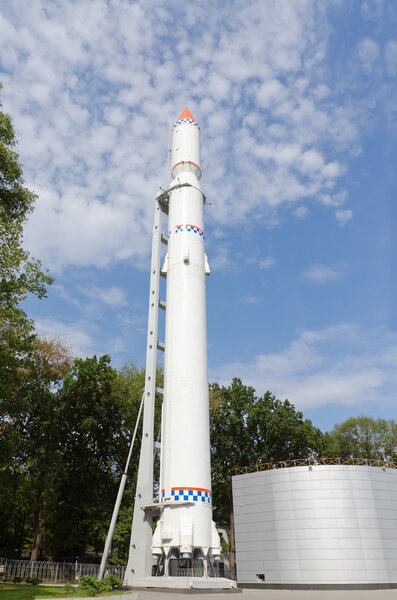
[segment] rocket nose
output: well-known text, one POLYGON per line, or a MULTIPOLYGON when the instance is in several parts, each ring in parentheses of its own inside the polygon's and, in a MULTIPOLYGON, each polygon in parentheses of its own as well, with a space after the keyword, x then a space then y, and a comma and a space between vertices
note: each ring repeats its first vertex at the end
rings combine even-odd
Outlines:
POLYGON ((191 113, 187 107, 185 107, 185 108, 177 120, 178 121, 182 119, 191 119, 194 121, 196 121, 191 113))
POLYGON ((174 179, 178 173, 182 171, 190 171, 194 173, 199 180, 201 175, 200 160, 200 128, 198 124, 187 107, 183 111, 174 125, 173 132, 171 138, 171 174, 174 179))

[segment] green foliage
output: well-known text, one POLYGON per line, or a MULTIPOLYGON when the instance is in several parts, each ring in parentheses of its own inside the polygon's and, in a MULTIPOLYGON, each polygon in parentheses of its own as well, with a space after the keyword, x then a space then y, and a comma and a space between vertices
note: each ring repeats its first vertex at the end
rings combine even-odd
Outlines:
POLYGON ((375 459, 393 461, 397 460, 397 423, 393 420, 387 420, 380 418, 374 418, 361 415, 357 417, 352 417, 340 424, 336 424, 332 430, 326 434, 325 439, 324 455, 334 457, 347 457, 375 459))
POLYGON ((218 520, 230 524, 230 568, 232 576, 234 572, 234 524, 231 479, 236 467, 252 466, 261 462, 284 460, 292 458, 305 458, 317 454, 321 446, 322 436, 320 430, 316 429, 309 420, 304 420, 302 415, 288 400, 280 401, 268 391, 263 397, 257 397, 252 387, 243 385, 240 379, 235 378, 229 387, 221 387, 215 382, 210 387, 210 422, 213 502, 216 509, 214 515, 218 520))
POLYGON ((97 596, 98 593, 112 591, 112 587, 110 583, 106 579, 98 580, 92 577, 88 576, 81 577, 80 587, 91 596, 97 596))
MULTIPOLYGON (((113 387, 112 396, 115 402, 124 407, 125 420, 121 445, 116 454, 121 475, 125 463, 132 434, 136 421, 144 387, 145 375, 145 369, 139 369, 131 362, 118 371, 113 387)), ((141 439, 141 430, 139 427, 131 460, 128 479, 114 533, 110 560, 115 564, 126 564, 128 556, 131 529, 132 509, 134 500, 141 439)), ((155 411, 155 434, 156 436, 160 426, 161 406, 159 401, 155 411)), ((156 378, 158 385, 162 386, 163 376, 162 372, 158 370, 156 378)), ((110 520, 112 505, 109 510, 106 522, 106 528, 110 520)), ((155 470, 159 470, 158 458, 155 463, 155 470)), ((116 496, 115 492, 113 502, 116 496)))
MULTIPOLYGON (((54 586, 42 585, 36 586, 25 584, 21 585, 5 584, 0 584, 0 600, 35 600, 38 598, 46 598, 50 599, 59 598, 65 598, 65 586, 54 586)), ((82 596, 87 597, 89 596, 79 588, 78 593, 75 587, 69 586, 73 588, 67 593, 72 596, 77 593, 78 597, 82 596)), ((105 592, 105 595, 113 595, 115 592, 105 592)))
POLYGON ((58 444, 61 460, 56 486, 57 504, 48 516, 47 527, 52 534, 45 539, 47 551, 53 557, 72 559, 77 556, 82 557, 87 544, 93 543, 94 549, 98 552, 102 544, 102 537, 106 528, 105 517, 116 483, 114 475, 114 468, 112 442, 117 439, 121 416, 120 412, 112 401, 111 391, 116 372, 110 365, 110 359, 107 355, 99 358, 76 359, 56 396, 56 411, 58 444))
MULTIPOLYGON (((32 212, 37 196, 24 187, 23 174, 18 155, 13 149, 17 143, 10 115, 0 111, 0 237, 1 243, 0 266, 0 296, 2 305, 12 307, 22 299, 30 292, 42 297, 46 295, 46 286, 53 280, 41 271, 41 263, 37 261, 29 261, 29 253, 21 249, 22 227, 28 215, 32 212)), ((0 82, 0 91, 3 86, 0 82)))
MULTIPOLYGON (((68 352, 56 342, 36 339, 37 351, 21 379, 19 410, 9 416, 6 426, 0 433, 0 454, 4 460, 4 467, 0 471, 0 555, 11 557, 30 556, 33 548, 35 559, 48 557, 57 560, 88 560, 84 555, 88 551, 98 554, 103 550, 103 545, 136 420, 144 386, 144 370, 136 368, 132 363, 119 371, 112 368, 108 356, 77 359, 71 367, 68 352)), ((124 563, 127 557, 140 442, 139 432, 131 464, 130 473, 113 541, 113 562, 124 563)))
POLYGON ((214 503, 223 520, 229 522, 232 503, 231 488, 231 477, 237 467, 252 466, 261 462, 284 460, 292 458, 304 458, 317 454, 321 447, 322 433, 312 425, 311 421, 303 419, 303 415, 287 400, 281 401, 269 392, 258 398, 253 387, 243 385, 240 379, 235 378, 229 387, 221 387, 215 383, 210 386, 210 423, 213 489, 214 503))
POLYGON ((24 368, 26 362, 29 358, 35 336, 32 322, 19 305, 30 293, 42 299, 46 295, 46 288, 54 281, 47 271, 43 271, 41 262, 30 258, 29 252, 22 248, 23 226, 28 216, 33 210, 36 195, 24 187, 23 174, 18 155, 13 149, 17 143, 11 117, 0 110, 0 397, 2 401, 0 405, 0 416, 6 415, 16 387, 18 387, 20 370, 24 368))
POLYGON ((71 595, 69 594, 74 594, 76 590, 76 588, 70 584, 65 584, 64 586, 64 590, 66 594, 71 595))
POLYGON ((112 590, 116 589, 117 588, 122 588, 122 584, 123 586, 121 579, 120 579, 113 575, 109 575, 103 579, 110 585, 112 590))
POLYGON ((36 585, 40 584, 42 581, 40 578, 36 577, 27 577, 26 579, 25 577, 25 582, 29 584, 36 585))
POLYGON ((67 349, 58 341, 35 338, 30 361, 23 370, 16 402, 19 409, 9 410, 3 433, 0 437, 0 453, 4 459, 4 466, 0 471, 0 525, 2 532, 0 552, 10 557, 30 551, 34 543, 39 546, 42 533, 42 513, 50 510, 55 501, 54 492, 56 479, 60 466, 60 455, 58 449, 57 426, 57 406, 52 388, 67 372, 71 361, 67 349))
POLYGON ((33 209, 36 196, 24 186, 23 174, 18 155, 14 149, 17 143, 11 117, 0 110, 0 527, 3 534, 1 541, 5 548, 11 546, 11 557, 15 551, 15 546, 23 546, 20 528, 24 530, 28 517, 22 506, 22 502, 34 489, 27 475, 39 470, 34 456, 29 456, 24 444, 28 440, 31 446, 30 416, 32 404, 40 402, 53 382, 52 376, 44 377, 37 365, 37 358, 43 355, 41 344, 34 331, 34 325, 20 305, 29 293, 42 299, 46 294, 46 287, 54 281, 42 267, 41 263, 30 258, 29 253, 22 248, 23 226, 33 209))
MULTIPOLYGON (((56 400, 61 467, 56 488, 57 504, 47 517, 46 527, 50 534, 44 536, 43 545, 47 554, 58 559, 74 560, 76 556, 82 558, 88 550, 98 555, 102 550, 120 479, 128 452, 129 443, 136 419, 144 385, 144 372, 131 364, 118 372, 110 366, 110 356, 98 357, 77 359, 63 382, 63 387, 58 391, 56 400)), ((140 440, 138 439, 130 471, 131 475, 124 498, 113 546, 113 560, 126 559, 131 521, 131 510, 140 440)))

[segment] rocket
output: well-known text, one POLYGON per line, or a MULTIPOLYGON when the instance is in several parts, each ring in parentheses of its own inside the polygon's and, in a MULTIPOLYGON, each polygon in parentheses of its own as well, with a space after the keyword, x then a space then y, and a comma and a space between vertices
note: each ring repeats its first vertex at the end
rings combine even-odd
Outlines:
MULTIPOLYGON (((205 250, 204 210, 205 197, 201 189, 200 127, 186 107, 170 133, 170 172, 172 180, 167 190, 161 190, 156 197, 153 231, 146 360, 145 385, 140 411, 143 406, 143 429, 132 524, 129 556, 124 579, 126 585, 142 587, 209 588, 235 588, 237 582, 217 575, 221 552, 219 536, 212 518, 212 494, 211 485, 206 323, 206 277, 210 272, 205 250), (161 443, 154 441, 155 397, 162 398, 161 443), (156 349, 165 351, 163 388, 156 386, 156 349), (160 466, 159 499, 154 502, 154 454, 161 451, 160 466), (166 310, 165 343, 158 340, 158 309, 166 310), (160 299, 160 274, 167 278, 166 302, 160 299), (163 235, 163 215, 168 215, 168 236, 163 235), (161 244, 166 245, 168 250, 161 269, 161 244), (153 534, 153 516, 159 516, 153 534)), ((111 525, 115 523, 123 489, 121 483, 111 525)), ((126 475, 136 433, 135 427, 125 470, 126 475)), ((105 549, 100 572, 103 573, 107 555, 105 549)))
POLYGON ((162 418, 160 482, 160 515, 152 540, 152 554, 167 565, 170 559, 202 559, 206 573, 208 559, 212 563, 220 558, 220 539, 212 518, 212 495, 211 488, 206 319, 206 277, 210 272, 205 250, 204 208, 205 200, 199 181, 201 176, 200 143, 200 127, 186 107, 173 127, 171 135, 171 183, 169 188, 168 225, 168 249, 163 268, 167 278, 163 413, 162 418))

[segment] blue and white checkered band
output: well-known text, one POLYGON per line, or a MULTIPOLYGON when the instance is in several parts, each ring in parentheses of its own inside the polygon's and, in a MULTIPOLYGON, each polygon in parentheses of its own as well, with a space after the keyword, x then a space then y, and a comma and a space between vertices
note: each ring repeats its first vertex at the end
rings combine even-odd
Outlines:
POLYGON ((187 224, 185 225, 179 225, 175 226, 175 233, 178 233, 184 231, 191 232, 196 234, 200 237, 204 239, 205 239, 204 232, 198 227, 193 225, 187 224))
POLYGON ((202 503, 207 504, 211 504, 211 498, 212 494, 209 490, 197 489, 193 489, 180 488, 176 489, 171 489, 171 499, 175 501, 190 501, 202 503))
POLYGON ((178 126, 178 125, 186 123, 196 126, 199 130, 200 128, 197 122, 192 119, 186 118, 185 118, 177 121, 174 125, 174 127, 178 126))

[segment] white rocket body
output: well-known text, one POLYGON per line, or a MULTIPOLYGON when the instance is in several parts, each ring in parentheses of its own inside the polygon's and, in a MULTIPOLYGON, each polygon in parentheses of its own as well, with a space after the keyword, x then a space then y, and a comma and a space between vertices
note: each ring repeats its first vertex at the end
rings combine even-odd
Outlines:
POLYGON ((160 489, 161 513, 152 542, 152 553, 158 556, 163 554, 168 557, 172 548, 178 550, 180 558, 191 558, 196 550, 201 550, 203 556, 220 554, 220 540, 212 519, 207 358, 206 319, 206 274, 210 274, 205 252, 203 211, 204 199, 199 182, 201 174, 200 161, 200 131, 197 123, 186 108, 174 126, 172 136, 171 173, 173 178, 169 198, 169 228, 168 251, 163 268, 167 273, 167 279, 164 390, 161 454, 160 489))

